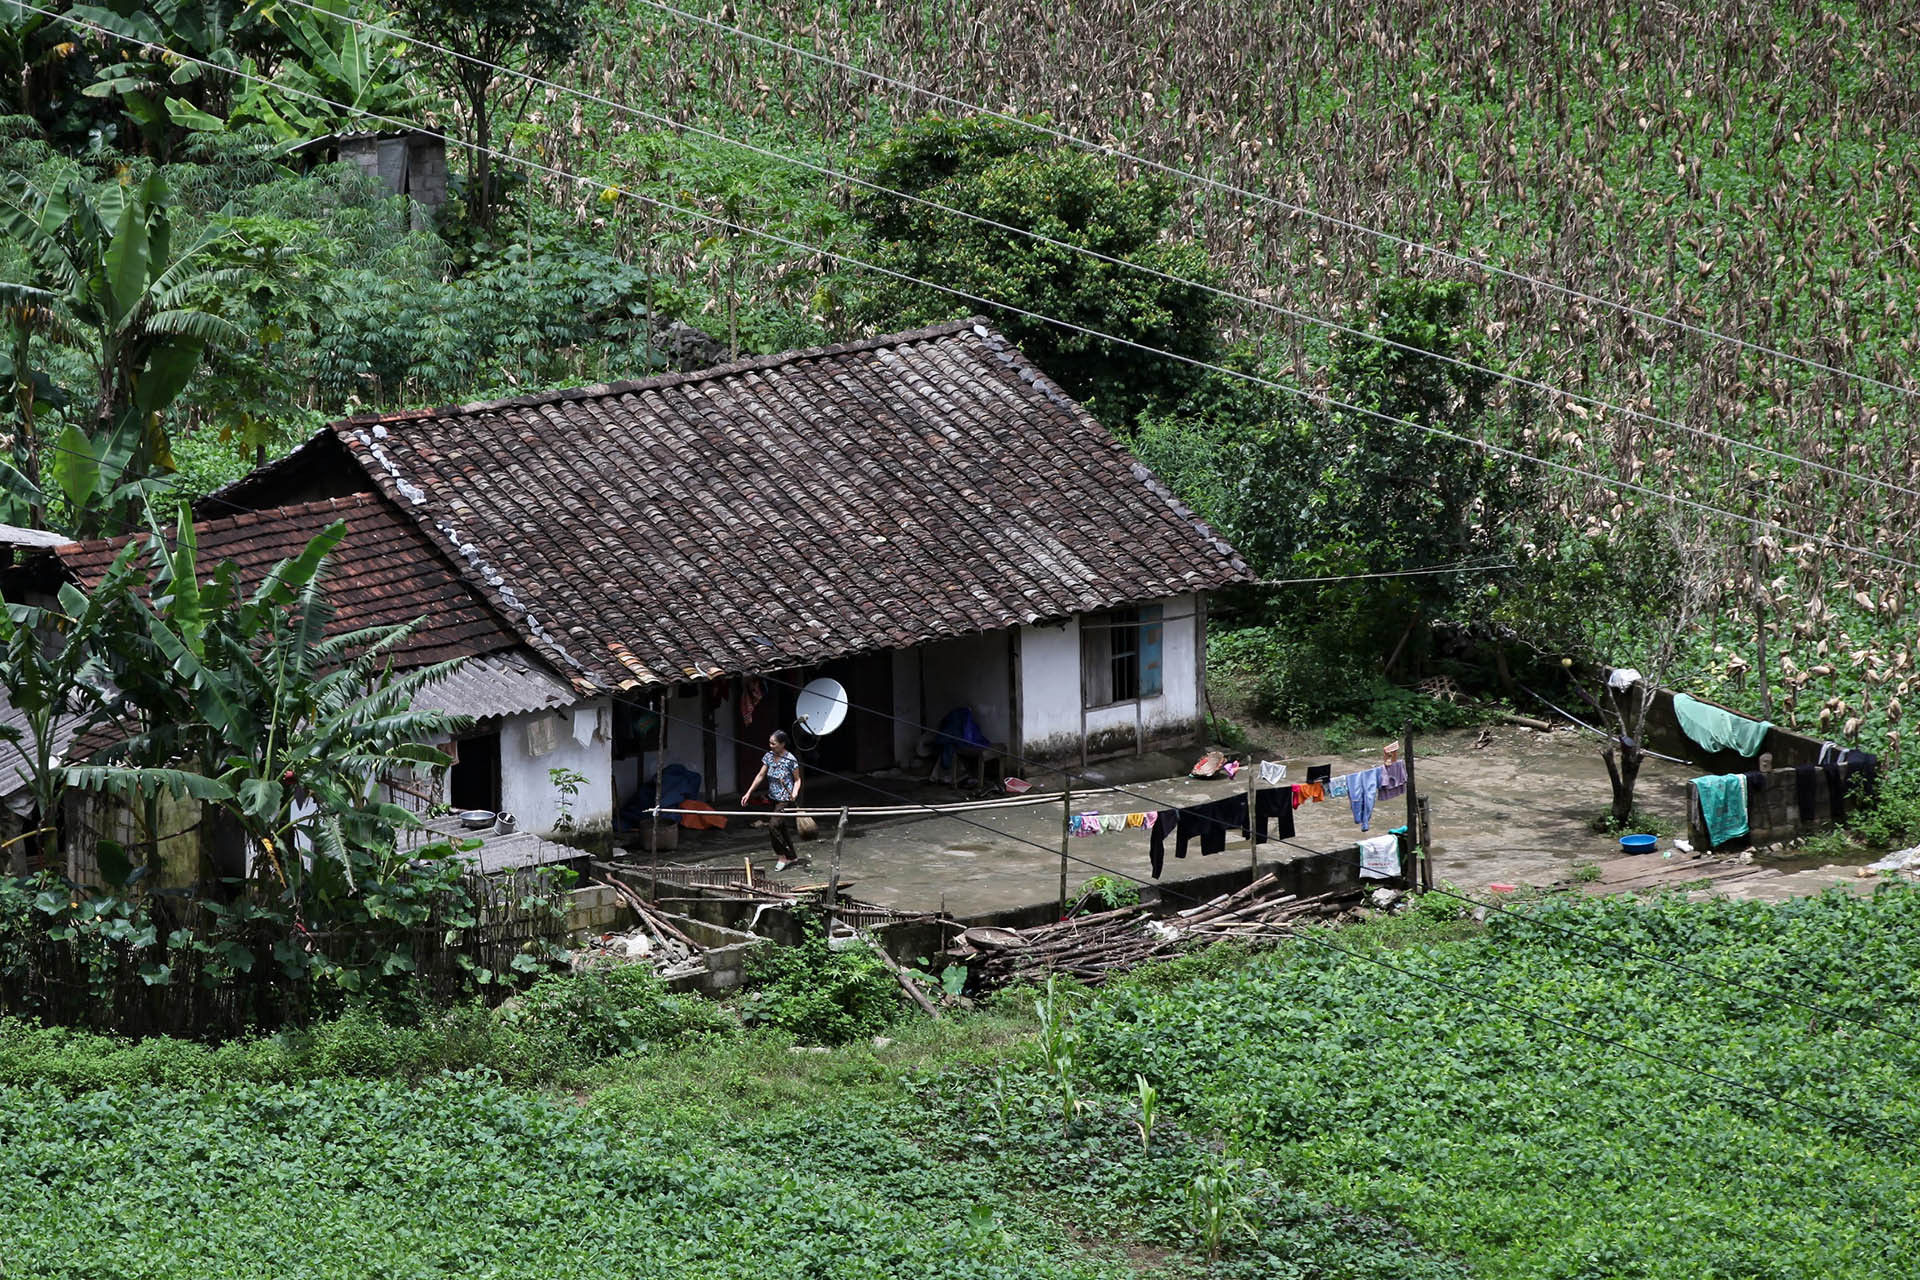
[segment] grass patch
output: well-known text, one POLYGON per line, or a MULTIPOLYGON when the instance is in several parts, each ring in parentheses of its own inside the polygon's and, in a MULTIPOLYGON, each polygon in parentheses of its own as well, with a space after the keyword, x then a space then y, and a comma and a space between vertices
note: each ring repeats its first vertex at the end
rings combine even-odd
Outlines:
MULTIPOLYGON (((1104 993, 1080 1018, 1077 1061, 1095 1087, 1115 1088, 1143 1073, 1187 1124, 1235 1136, 1241 1148, 1301 1191, 1403 1221, 1425 1246, 1459 1254, 1484 1277, 1869 1277, 1920 1273, 1920 1242, 1907 1227, 1920 1200, 1920 1168, 1898 1143, 1920 1128, 1920 1104, 1909 1086, 1920 1064, 1912 1036, 1920 1036, 1920 982, 1903 956, 1920 922, 1920 890, 1891 886, 1864 900, 1839 894, 1782 904, 1549 898, 1527 904, 1525 916, 1491 915, 1477 938, 1396 946, 1390 969, 1303 942, 1251 960, 1236 971, 1171 987, 1127 981, 1104 993), (1867 1024, 1807 1016, 1805 1010, 1645 963, 1642 952, 1679 959, 1707 973, 1831 1006, 1867 1024), (1514 1007, 1745 1083, 1739 1090, 1515 1013, 1514 1007), (1772 1100, 1771 1094, 1859 1120, 1860 1128, 1830 1122, 1772 1100)), ((1390 939, 1413 912, 1337 937, 1341 948, 1390 939)))
POLYGON ((1649 834, 1657 836, 1670 836, 1678 829, 1670 819, 1636 808, 1631 810, 1626 821, 1622 823, 1615 819, 1610 810, 1602 810, 1590 817, 1587 823, 1588 829, 1598 835, 1617 837, 1630 834, 1649 834))

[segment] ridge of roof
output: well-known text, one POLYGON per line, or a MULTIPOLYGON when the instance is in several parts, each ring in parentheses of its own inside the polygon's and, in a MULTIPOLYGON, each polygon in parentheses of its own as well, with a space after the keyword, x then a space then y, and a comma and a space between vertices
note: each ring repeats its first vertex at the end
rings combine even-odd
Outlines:
POLYGON ((1089 411, 1035 365, 1016 344, 982 317, 969 320, 990 351, 1055 405, 1074 415, 1097 432, 1130 468, 1136 480, 1194 528, 1215 550, 1227 557, 1237 570, 1250 576, 1251 570, 1239 553, 1129 452, 1121 441, 1094 418, 1089 411))
POLYGON ((331 431, 474 415, 510 409, 530 408, 660 390, 861 352, 940 339, 977 327, 991 329, 990 321, 977 315, 918 329, 823 346, 750 357, 702 369, 658 375, 648 378, 559 389, 485 401, 351 416, 331 422, 324 430, 331 431))
MULTIPOLYGON (((353 494, 298 503, 246 510, 227 516, 196 518, 193 523, 197 538, 203 538, 209 532, 222 532, 267 523, 282 523, 311 514, 362 508, 372 503, 384 502, 384 496, 374 491, 362 491, 353 494)), ((103 547, 117 551, 126 545, 147 536, 144 531, 97 539, 75 540, 54 549, 57 554, 64 555, 103 547)), ((163 527, 161 533, 168 534, 173 531, 163 527)))

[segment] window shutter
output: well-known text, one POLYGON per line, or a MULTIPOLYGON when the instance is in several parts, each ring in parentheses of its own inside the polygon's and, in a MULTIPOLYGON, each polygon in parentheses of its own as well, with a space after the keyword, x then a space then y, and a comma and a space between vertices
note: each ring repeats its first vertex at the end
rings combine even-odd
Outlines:
POLYGON ((1139 664, 1139 693, 1142 698, 1161 696, 1163 689, 1163 627, 1162 623, 1163 607, 1158 604, 1139 608, 1140 625, 1138 646, 1139 664))

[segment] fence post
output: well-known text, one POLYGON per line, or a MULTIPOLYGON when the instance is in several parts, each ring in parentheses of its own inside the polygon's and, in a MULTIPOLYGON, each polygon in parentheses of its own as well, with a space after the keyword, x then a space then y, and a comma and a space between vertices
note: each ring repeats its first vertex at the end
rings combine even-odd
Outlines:
POLYGON ((827 889, 827 937, 832 939, 837 922, 837 898, 840 880, 840 869, 841 853, 848 820, 848 807, 842 806, 836 828, 831 860, 830 876, 827 889))
POLYGON ((1063 809, 1060 844, 1059 889, 1059 917, 1064 919, 1067 908, 1068 880, 1068 844, 1072 812, 1072 787, 1070 778, 1063 786, 1063 809))
POLYGON ((1250 872, 1253 877, 1257 879, 1259 861, 1256 834, 1255 806, 1257 797, 1258 769, 1250 762, 1244 767, 1247 774, 1246 797, 1247 812, 1246 816, 1250 858, 1250 872))
POLYGON ((1422 869, 1427 864, 1424 847, 1419 846, 1420 834, 1419 811, 1415 778, 1415 765, 1411 724, 1403 725, 1401 756, 1406 768, 1406 798, 1408 842, 1409 854, 1417 859, 1411 875, 1405 877, 1413 884, 1422 888, 1430 888, 1422 869))

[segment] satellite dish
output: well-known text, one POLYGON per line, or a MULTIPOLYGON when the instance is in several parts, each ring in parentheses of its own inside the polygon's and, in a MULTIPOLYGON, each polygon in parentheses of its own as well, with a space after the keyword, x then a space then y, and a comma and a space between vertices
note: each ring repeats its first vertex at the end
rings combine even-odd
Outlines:
POLYGON ((844 723, 850 707, 845 689, 836 681, 826 677, 809 682, 796 697, 795 726, 797 738, 814 739, 827 735, 844 723))

